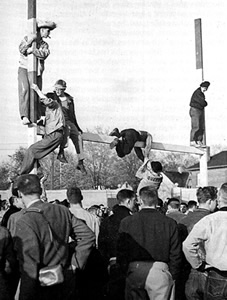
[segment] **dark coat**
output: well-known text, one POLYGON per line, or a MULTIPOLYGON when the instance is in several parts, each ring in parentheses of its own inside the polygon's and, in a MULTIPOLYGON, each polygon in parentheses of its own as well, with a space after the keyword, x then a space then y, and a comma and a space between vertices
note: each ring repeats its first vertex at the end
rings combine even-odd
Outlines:
POLYGON ((129 263, 135 261, 158 261, 168 263, 170 271, 175 280, 178 276, 180 271, 182 255, 180 242, 178 234, 177 225, 175 221, 165 216, 154 209, 149 208, 145 208, 130 217, 125 218, 120 224, 118 245, 117 252, 117 262, 126 270, 129 263))
POLYGON ((8 230, 4 227, 0 226, 0 299, 3 300, 8 300, 13 299, 13 293, 14 287, 12 286, 12 282, 9 276, 10 276, 6 271, 6 263, 7 261, 9 267, 8 268, 9 271, 13 272, 15 267, 16 267, 16 258, 15 254, 13 250, 13 244, 12 239, 8 230))
POLYGON ((14 237, 14 244, 20 266, 21 279, 20 294, 19 300, 42 299, 72 299, 63 293, 67 292, 66 287, 68 283, 67 289, 70 289, 69 281, 65 279, 65 283, 50 287, 40 287, 38 276, 40 268, 47 266, 52 266, 61 263, 65 271, 71 263, 82 270, 85 265, 86 261, 95 242, 95 235, 87 226, 83 221, 74 217, 66 207, 38 201, 33 204, 27 209, 24 210, 20 218, 18 219, 14 237), (74 250, 74 254, 72 258, 70 257, 69 236, 75 241, 77 241, 74 250), (49 228, 45 220, 48 220, 53 236, 54 243, 52 242, 49 228))
POLYGON ((20 209, 20 208, 15 207, 17 206, 11 205, 9 209, 7 210, 3 216, 2 220, 1 221, 1 226, 7 227, 7 223, 10 216, 15 213, 21 210, 20 209))
POLYGON ((126 207, 121 205, 116 205, 113 215, 112 215, 108 217, 103 220, 100 226, 100 230, 98 238, 98 249, 104 258, 107 265, 111 257, 116 257, 117 253, 117 244, 118 232, 121 220, 128 216, 132 215, 131 214, 130 210, 126 207))
POLYGON ((203 92, 202 93, 201 88, 197 88, 199 89, 196 89, 192 95, 190 103, 190 106, 198 109, 202 110, 207 106, 207 102, 205 100, 205 96, 203 92))
POLYGON ((73 97, 66 93, 64 94, 66 95, 69 108, 67 111, 63 106, 62 108, 61 102, 59 98, 55 92, 51 92, 46 94, 47 97, 57 101, 60 105, 61 105, 62 109, 65 119, 67 125, 67 121, 69 121, 73 123, 77 127, 78 131, 82 132, 82 131, 78 124, 75 113, 75 107, 73 97))

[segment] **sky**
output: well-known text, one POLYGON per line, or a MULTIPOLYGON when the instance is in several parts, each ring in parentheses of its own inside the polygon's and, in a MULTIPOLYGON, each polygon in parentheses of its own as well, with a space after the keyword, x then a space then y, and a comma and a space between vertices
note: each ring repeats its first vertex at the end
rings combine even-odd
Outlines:
MULTIPOLYGON (((67 91, 75 98, 77 122, 84 131, 90 131, 97 127, 110 130, 117 126, 120 130, 130 128, 149 131, 153 135, 154 141, 179 145, 189 145, 190 127, 189 106, 190 98, 194 90, 199 87, 202 80, 202 70, 196 70, 195 53, 195 40, 194 19, 202 18, 204 78, 212 83, 206 94, 208 105, 206 109, 206 136, 208 145, 223 144, 227 143, 226 122, 227 104, 225 92, 227 63, 226 59, 227 47, 227 0, 221 0, 70 0, 37 0, 37 18, 56 21, 58 28, 51 32, 51 39, 47 39, 51 53, 45 63, 45 71, 43 77, 43 92, 51 91, 56 80, 61 79, 67 81, 67 91)), ((19 56, 18 45, 27 32, 27 0, 10 0, 0 0, 0 9, 2 13, 0 21, 0 62, 2 69, 0 76, 1 85, 0 94, 0 158, 5 158, 19 147, 28 145, 28 129, 20 121, 18 103, 17 77, 19 56)))

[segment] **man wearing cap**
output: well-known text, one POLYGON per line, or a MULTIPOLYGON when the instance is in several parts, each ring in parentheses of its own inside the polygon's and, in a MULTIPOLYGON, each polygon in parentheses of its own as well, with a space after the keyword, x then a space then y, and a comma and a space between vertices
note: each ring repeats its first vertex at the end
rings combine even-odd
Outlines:
POLYGON ((18 77, 19 104, 19 108, 20 114, 22 120, 22 124, 25 125, 31 123, 29 114, 30 88, 31 78, 29 78, 27 68, 28 61, 27 57, 32 54, 36 57, 38 62, 37 65, 37 84, 40 89, 42 89, 42 74, 44 70, 44 63, 45 59, 49 56, 50 52, 48 43, 43 40, 43 38, 49 38, 50 32, 56 28, 56 23, 49 21, 38 21, 37 26, 37 34, 31 34, 24 37, 19 46, 20 58, 19 62, 18 77), (37 47, 33 48, 33 42, 36 42, 36 46, 37 47))
POLYGON ((78 158, 78 164, 77 169, 81 171, 82 173, 86 173, 86 171, 83 163, 84 157, 83 147, 81 133, 82 135, 82 130, 79 126, 76 119, 74 101, 72 96, 65 92, 67 86, 65 80, 59 79, 55 83, 53 92, 47 93, 46 97, 53 99, 59 103, 62 108, 66 123, 66 127, 68 130, 65 135, 63 141, 60 146, 59 153, 57 157, 62 163, 67 163, 64 153, 64 149, 66 145, 67 141, 67 136, 70 137, 75 147, 78 158))
POLYGON ((196 89, 192 95, 190 103, 190 111, 191 123, 190 144, 191 146, 200 147, 204 146, 202 140, 203 142, 203 137, 205 130, 205 115, 204 109, 207 105, 207 101, 206 103, 205 98, 204 92, 206 92, 207 91, 209 86, 210 86, 210 82, 206 81, 205 81, 200 84, 200 87, 196 89))

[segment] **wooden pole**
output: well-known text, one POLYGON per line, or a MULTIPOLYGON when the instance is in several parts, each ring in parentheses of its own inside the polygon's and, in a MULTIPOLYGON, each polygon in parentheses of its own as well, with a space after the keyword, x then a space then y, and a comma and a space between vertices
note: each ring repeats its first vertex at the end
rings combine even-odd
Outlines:
MULTIPOLYGON (((28 34, 36 34, 37 29, 36 18, 36 0, 28 0, 28 34)), ((36 55, 28 55, 28 76, 30 84, 30 85, 33 83, 37 84, 37 60, 35 56, 36 55)), ((30 116, 29 116, 32 123, 36 123, 37 119, 37 97, 35 92, 31 89, 30 90, 30 116)), ((31 47, 35 48, 37 43, 33 42, 33 46, 31 47)))
MULTIPOLYGON (((204 71, 203 56, 203 52, 202 33, 202 22, 200 18, 194 20, 195 26, 195 43, 196 61, 196 69, 201 69, 201 71, 202 83, 204 80, 204 71)), ((206 146, 206 135, 205 116, 205 108, 204 110, 204 130, 203 141, 206 146)))
MULTIPOLYGON (((203 53, 202 32, 202 22, 200 18, 194 20, 195 24, 195 41, 196 61, 196 69, 201 69, 201 71, 202 83, 204 80, 204 72, 203 57, 203 53)), ((207 163, 209 155, 209 149, 207 146, 205 153, 201 156, 200 163, 200 184, 203 186, 208 184, 208 176, 207 163)), ((206 146, 206 125, 205 116, 205 107, 204 110, 204 129, 203 142, 206 146)))
POLYGON ((210 155, 209 156, 210 148, 208 147, 206 147, 206 149, 204 153, 200 158, 200 180, 199 185, 203 187, 203 186, 207 186, 208 184, 208 172, 207 163, 209 159, 210 155))
MULTIPOLYGON (((28 125, 28 147, 37 141, 37 128, 35 123, 37 120, 37 96, 35 92, 30 88, 30 110, 29 119, 30 119, 32 123, 28 125)), ((28 35, 31 34, 36 34, 37 27, 36 22, 36 0, 28 0, 28 10, 27 31, 28 35)), ((31 86, 32 83, 37 83, 37 60, 35 56, 31 54, 32 55, 28 55, 28 77, 30 85, 31 86)), ((37 173, 37 165, 36 163, 32 172, 33 173, 37 173)), ((36 43, 34 41, 32 47, 36 47, 36 43)))

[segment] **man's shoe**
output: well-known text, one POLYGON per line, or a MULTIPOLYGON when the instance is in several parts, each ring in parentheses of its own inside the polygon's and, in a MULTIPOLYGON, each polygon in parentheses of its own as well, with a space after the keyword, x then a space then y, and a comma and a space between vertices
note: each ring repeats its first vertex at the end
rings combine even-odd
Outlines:
POLYGON ((84 160, 80 160, 78 163, 77 168, 79 170, 84 174, 87 174, 87 172, 84 166, 83 161, 84 160))
POLYGON ((112 149, 117 145, 119 140, 117 139, 119 138, 115 138, 110 144, 110 149, 112 149))
POLYGON ((31 122, 27 117, 23 117, 22 120, 22 124, 25 125, 31 124, 31 122))
POLYGON ((197 141, 198 147, 205 148, 206 148, 206 144, 205 146, 201 141, 197 141))
POLYGON ((64 153, 59 153, 57 157, 58 160, 62 163, 68 163, 67 159, 65 157, 64 153))
POLYGON ((200 143, 195 141, 191 141, 193 142, 190 142, 190 146, 194 147, 199 148, 201 147, 200 143))
POLYGON ((110 136, 115 136, 119 138, 120 137, 120 133, 118 129, 119 128, 114 128, 109 135, 110 136))
POLYGON ((196 147, 197 145, 198 144, 194 141, 191 141, 190 144, 190 146, 196 147))
POLYGON ((37 120, 37 125, 40 126, 45 126, 45 118, 43 115, 42 118, 41 116, 39 120, 37 120))

